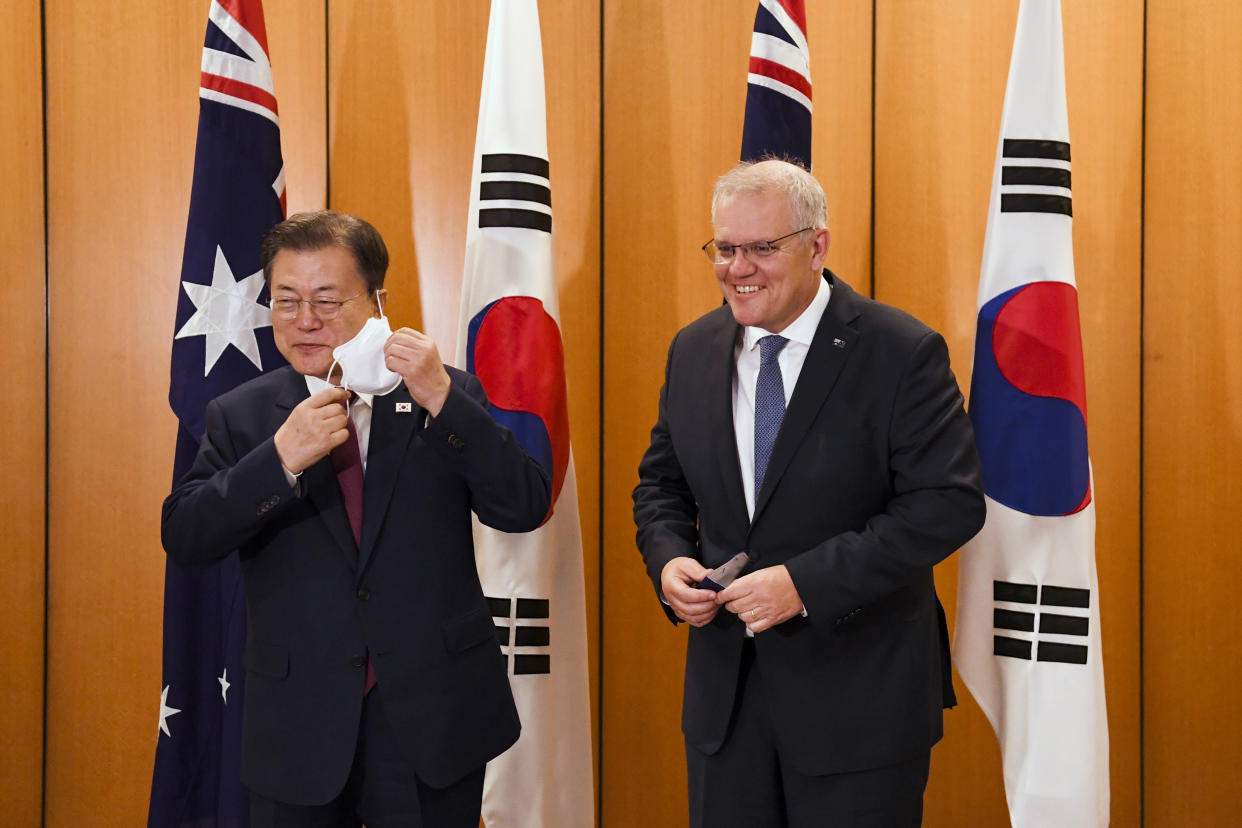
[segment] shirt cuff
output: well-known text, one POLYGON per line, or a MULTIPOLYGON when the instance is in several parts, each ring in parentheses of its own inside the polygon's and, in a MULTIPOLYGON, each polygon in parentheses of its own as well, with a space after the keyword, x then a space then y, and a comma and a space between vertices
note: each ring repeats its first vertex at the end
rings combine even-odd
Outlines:
POLYGON ((287 481, 291 488, 298 489, 300 485, 299 479, 302 473, 295 474, 282 464, 281 467, 287 481))

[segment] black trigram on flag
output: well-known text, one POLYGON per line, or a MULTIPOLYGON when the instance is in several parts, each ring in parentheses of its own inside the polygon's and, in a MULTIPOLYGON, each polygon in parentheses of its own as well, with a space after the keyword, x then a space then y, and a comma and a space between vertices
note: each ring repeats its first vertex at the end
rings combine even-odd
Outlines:
POLYGON ((1072 216, 1070 158, 1070 144, 1065 142, 1049 140, 1026 140, 1005 138, 1002 147, 1001 194, 1001 213, 1022 212, 1041 212, 1072 216))
POLYGON ((550 674, 550 627, 546 625, 550 617, 550 602, 546 599, 486 597, 495 625, 495 631, 499 645, 509 663, 510 675, 537 674, 550 674))
POLYGON ((1036 647, 1036 661, 1087 664, 1088 646, 1047 639, 1049 635, 1087 637, 1089 628, 1089 615, 1072 613, 1074 609, 1088 610, 1090 606, 1090 590, 1047 585, 1041 587, 1031 584, 994 581, 994 602, 1000 603, 1036 605, 1042 607, 1036 612, 994 607, 994 626, 996 630, 1036 633, 1035 641, 998 634, 994 635, 994 655, 1031 660, 1033 643, 1036 647), (1041 609, 1054 606, 1055 610, 1041 609))
POLYGON ((552 225, 549 164, 546 159, 520 154, 484 154, 481 159, 479 227, 512 227, 538 230, 550 233, 552 225))

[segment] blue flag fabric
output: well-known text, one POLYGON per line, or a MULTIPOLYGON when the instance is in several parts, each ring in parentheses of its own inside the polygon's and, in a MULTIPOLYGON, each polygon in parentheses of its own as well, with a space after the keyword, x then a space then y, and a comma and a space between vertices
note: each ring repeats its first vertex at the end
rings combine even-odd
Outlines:
MULTIPOLYGON (((212 0, 204 45, 196 153, 171 362, 170 404, 179 420, 173 480, 179 480, 191 467, 202 435, 206 404, 217 395, 284 363, 273 342, 260 263, 260 242, 265 233, 285 216, 284 174, 277 115, 261 0, 212 0)), ((166 568, 160 715, 148 821, 149 828, 248 826, 250 797, 241 784, 239 771, 244 671, 242 660, 247 618, 238 560, 235 552, 217 566, 185 571, 170 563, 166 568)))
POLYGON ((748 85, 741 155, 741 161, 754 161, 770 156, 798 162, 809 171, 811 166, 812 87, 809 66, 809 50, 806 34, 806 18, 804 0, 760 0, 755 19, 748 70, 748 85))

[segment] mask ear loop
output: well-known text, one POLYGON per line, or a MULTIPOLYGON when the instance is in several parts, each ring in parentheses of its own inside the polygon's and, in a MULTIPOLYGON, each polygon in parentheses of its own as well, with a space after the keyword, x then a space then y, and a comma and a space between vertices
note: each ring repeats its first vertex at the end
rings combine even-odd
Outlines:
POLYGON ((380 297, 379 291, 376 291, 376 301, 380 314, 380 318, 386 318, 382 305, 382 300, 380 297))
MULTIPOLYGON (((330 381, 332 375, 338 365, 338 362, 335 357, 325 380, 330 387, 338 387, 346 390, 350 390, 344 383, 344 378, 342 375, 342 385, 338 386, 333 386, 330 381)), ((351 390, 350 396, 346 400, 346 407, 347 417, 352 418, 351 404, 354 394, 351 390)))

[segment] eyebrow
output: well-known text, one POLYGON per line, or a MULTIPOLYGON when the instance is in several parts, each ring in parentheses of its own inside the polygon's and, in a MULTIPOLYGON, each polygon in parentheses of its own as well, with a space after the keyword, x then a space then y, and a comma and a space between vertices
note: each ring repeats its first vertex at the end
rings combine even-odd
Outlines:
MULTIPOLYGON (((328 286, 320 286, 315 288, 311 291, 312 295, 320 295, 326 292, 340 292, 340 286, 330 285, 328 286)), ((292 286, 286 285, 277 285, 272 291, 296 295, 300 295, 292 286)))

